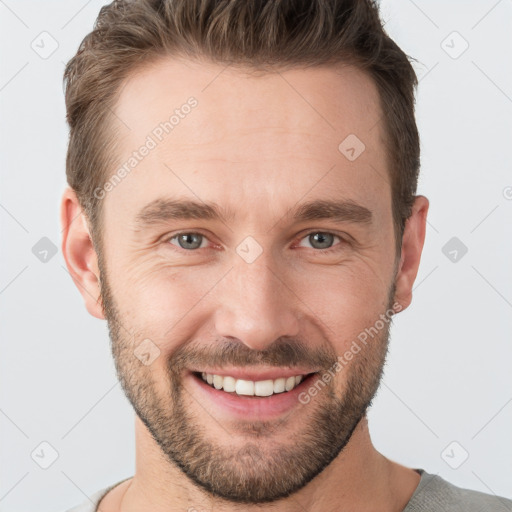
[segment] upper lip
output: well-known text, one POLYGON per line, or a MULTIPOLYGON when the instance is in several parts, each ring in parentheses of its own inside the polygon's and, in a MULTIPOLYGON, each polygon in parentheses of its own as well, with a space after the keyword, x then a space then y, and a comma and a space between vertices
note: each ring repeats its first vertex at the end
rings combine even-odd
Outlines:
POLYGON ((316 370, 313 370, 301 368, 272 368, 263 370, 244 368, 210 368, 206 369, 191 370, 192 372, 196 372, 222 376, 230 376, 236 379, 248 380, 253 381, 274 380, 280 378, 286 378, 300 375, 305 376, 312 373, 316 373, 316 370))

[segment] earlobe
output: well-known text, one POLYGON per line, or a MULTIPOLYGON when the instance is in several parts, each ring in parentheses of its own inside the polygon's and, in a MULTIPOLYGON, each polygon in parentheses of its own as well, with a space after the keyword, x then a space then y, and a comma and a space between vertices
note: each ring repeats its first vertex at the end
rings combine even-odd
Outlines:
POLYGON ((398 268, 396 279, 395 300, 402 306, 402 310, 406 309, 410 304, 412 300, 412 289, 417 275, 424 243, 426 230, 426 222, 429 205, 428 199, 424 196, 416 196, 413 206, 411 216, 407 219, 403 234, 401 259, 398 268))
POLYGON ((101 301, 99 274, 97 255, 90 236, 85 214, 82 210, 75 192, 68 186, 62 197, 60 213, 61 226, 63 235, 61 249, 69 272, 84 300, 88 312, 96 318, 105 319, 101 301))

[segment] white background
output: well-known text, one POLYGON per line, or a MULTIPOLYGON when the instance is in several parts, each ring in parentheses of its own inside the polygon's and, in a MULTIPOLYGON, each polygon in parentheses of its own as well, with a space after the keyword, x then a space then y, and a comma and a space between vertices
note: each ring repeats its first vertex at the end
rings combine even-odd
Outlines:
MULTIPOLYGON (((512 115, 512 3, 508 0, 454 1, 386 0, 381 7, 387 30, 407 54, 416 58, 420 83, 417 98, 417 118, 422 142, 422 169, 418 193, 426 195, 431 203, 425 247, 411 307, 396 317, 384 380, 370 413, 371 432, 376 448, 393 460, 437 474, 458 485, 512 498, 512 350, 510 340, 512 329, 512 176, 510 158, 512 115), (468 247, 468 252, 454 264, 441 250, 454 235, 468 247), (449 467, 460 462, 465 452, 470 455, 457 470, 449 467), (464 39, 470 47, 457 58, 451 58, 464 48, 464 39)), ((65 155, 67 140, 62 82, 64 63, 74 54, 81 39, 88 33, 103 1, 24 1, 0 0, 1 55, 0 68, 1 248, 0 287, 2 343, 0 361, 0 512, 61 511, 83 501, 86 495, 134 473, 133 413, 118 384, 110 354, 106 322, 90 317, 67 271, 60 251, 45 263, 36 258, 31 249, 44 236, 60 247, 59 203, 65 184, 65 155), (29 454, 45 440, 58 451, 58 459, 47 469, 41 469, 29 454), (45 60, 30 45, 45 30, 58 42, 58 49, 45 60)))

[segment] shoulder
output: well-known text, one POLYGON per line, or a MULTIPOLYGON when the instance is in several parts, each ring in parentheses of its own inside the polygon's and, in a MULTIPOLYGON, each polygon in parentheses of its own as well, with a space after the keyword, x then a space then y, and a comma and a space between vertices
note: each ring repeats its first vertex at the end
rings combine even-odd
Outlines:
POLYGON ((107 494, 111 487, 107 487, 100 490, 89 496, 88 499, 81 504, 67 510, 66 512, 96 512, 98 504, 103 497, 107 494))
POLYGON ((97 512, 98 506, 104 497, 111 491, 119 487, 124 483, 131 479, 133 477, 129 477, 114 484, 99 490, 93 494, 88 497, 86 501, 79 505, 67 510, 66 512, 97 512))
POLYGON ((420 483, 403 512, 433 512, 437 511, 450 512, 512 512, 512 500, 506 498, 456 486, 436 475, 428 473, 423 470, 418 470, 421 474, 420 483))

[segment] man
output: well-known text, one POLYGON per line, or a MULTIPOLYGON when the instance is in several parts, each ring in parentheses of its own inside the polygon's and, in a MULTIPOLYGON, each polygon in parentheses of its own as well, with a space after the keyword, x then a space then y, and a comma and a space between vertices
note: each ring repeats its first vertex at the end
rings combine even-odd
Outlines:
POLYGON ((420 468, 408 468, 386 458, 371 445, 366 414, 380 383, 393 315, 409 306, 424 242, 428 200, 416 192, 419 163, 419 140, 414 117, 414 89, 418 81, 407 57, 383 31, 376 5, 368 1, 137 0, 116 2, 102 9, 96 25, 66 68, 66 101, 70 135, 67 163, 68 188, 62 199, 63 255, 91 315, 108 321, 114 359, 121 384, 136 413, 136 474, 95 494, 80 510, 123 511, 369 511, 512 510, 510 500, 458 488, 420 468))

